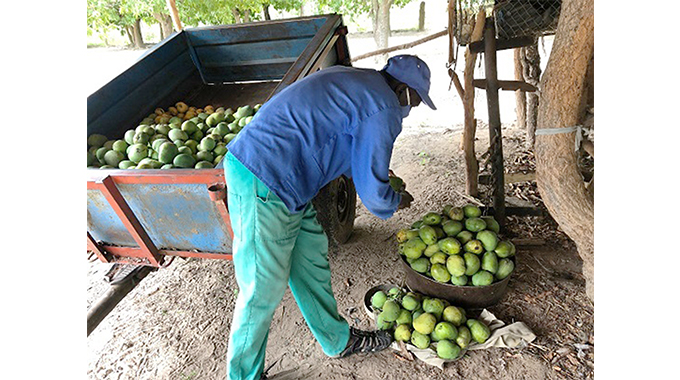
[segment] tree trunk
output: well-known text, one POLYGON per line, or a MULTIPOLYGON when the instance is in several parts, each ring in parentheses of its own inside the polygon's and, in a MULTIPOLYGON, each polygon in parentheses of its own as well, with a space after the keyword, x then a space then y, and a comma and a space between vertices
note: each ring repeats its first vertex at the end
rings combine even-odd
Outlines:
POLYGON ((250 22, 251 14, 251 10, 249 9, 245 9, 247 10, 243 11, 243 22, 250 22))
MULTIPOLYGON (((538 130, 568 127, 580 124, 584 117, 584 99, 587 95, 586 73, 594 51, 594 9, 593 0, 564 0, 551 54, 541 82, 541 104, 538 114, 538 130)), ((542 134, 536 138, 535 150, 538 188, 544 203, 553 217, 568 236, 575 242, 580 256, 583 260, 583 274, 586 280, 586 291, 590 299, 594 302, 594 206, 592 198, 588 196, 582 175, 579 170, 577 153, 574 149, 575 132, 554 134, 542 134)))
POLYGON ((161 40, 163 40, 172 34, 174 30, 173 21, 171 16, 167 14, 161 13, 153 13, 153 17, 159 23, 161 36, 161 40))
POLYGON ((131 31, 133 46, 140 49, 144 47, 144 43, 141 31, 141 19, 136 19, 134 23, 131 27, 131 31))
MULTIPOLYGON (((376 44, 376 50, 387 48, 388 46, 390 31, 390 23, 389 19, 390 13, 390 8, 392 4, 392 0, 372 0, 372 7, 373 37, 376 44)), ((376 57, 376 63, 386 63, 389 54, 383 54, 376 57)))
POLYGON ((418 31, 423 31, 425 28, 425 2, 421 1, 419 10, 419 14, 418 31))
POLYGON ((241 15, 239 9, 234 7, 233 9, 232 7, 232 13, 234 17, 235 21, 235 23, 242 23, 241 15))
MULTIPOLYGON (((516 111, 517 127, 520 129, 526 129, 526 92, 521 90, 515 91, 516 99, 516 111)), ((524 81, 523 71, 524 73, 523 60, 523 48, 515 48, 514 51, 514 57, 515 79, 519 81, 524 81)))
POLYGON ((269 9, 270 5, 268 4, 263 4, 263 11, 265 20, 271 20, 271 17, 269 9))
MULTIPOLYGON (((524 61, 523 64, 523 80, 539 89, 541 74, 540 61, 540 57, 537 40, 533 45, 522 48, 524 61)), ((535 144, 535 134, 537 123, 539 100, 539 95, 536 91, 527 93, 526 112, 526 139, 525 146, 527 150, 533 149, 535 144)))

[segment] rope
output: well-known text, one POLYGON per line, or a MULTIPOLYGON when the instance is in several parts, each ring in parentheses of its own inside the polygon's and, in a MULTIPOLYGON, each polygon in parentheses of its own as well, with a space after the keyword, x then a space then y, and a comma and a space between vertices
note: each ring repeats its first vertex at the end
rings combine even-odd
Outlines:
POLYGON ((569 127, 555 128, 537 129, 535 132, 535 136, 548 135, 553 135, 567 133, 576 132, 575 139, 575 151, 579 150, 581 143, 583 139, 583 125, 574 125, 576 126, 569 127))

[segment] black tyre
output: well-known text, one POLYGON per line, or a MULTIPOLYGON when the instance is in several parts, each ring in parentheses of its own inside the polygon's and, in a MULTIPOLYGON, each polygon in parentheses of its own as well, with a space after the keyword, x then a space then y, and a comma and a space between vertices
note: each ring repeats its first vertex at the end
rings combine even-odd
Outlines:
POLYGON ((352 179, 344 176, 342 176, 323 187, 312 201, 318 213, 317 218, 329 237, 329 243, 345 244, 350 238, 352 234, 356 210, 356 191, 352 179))

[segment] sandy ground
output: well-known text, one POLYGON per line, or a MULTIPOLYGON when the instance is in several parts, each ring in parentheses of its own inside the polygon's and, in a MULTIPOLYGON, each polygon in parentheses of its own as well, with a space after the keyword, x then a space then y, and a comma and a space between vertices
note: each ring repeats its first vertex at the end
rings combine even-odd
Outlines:
MULTIPOLYGON (((506 323, 523 320, 536 334, 538 339, 523 349, 491 349, 469 353, 461 360, 446 366, 443 371, 420 362, 403 360, 390 350, 372 355, 359 355, 340 360, 325 357, 305 323, 289 290, 276 311, 269 338, 266 362, 274 379, 503 379, 589 379, 593 377, 594 359, 593 309, 585 294, 585 282, 581 274, 581 261, 574 246, 549 217, 510 217, 506 234, 510 237, 544 239, 544 244, 519 247, 518 264, 503 302, 489 309, 506 323)), ((180 259, 167 268, 153 272, 124 299, 87 339, 87 375, 89 379, 219 379, 225 377, 227 340, 237 290, 231 261, 180 259)), ((398 267, 394 233, 428 211, 441 209, 443 204, 464 204, 464 160, 458 148, 461 136, 462 107, 454 89, 449 90, 445 67, 447 52, 444 38, 407 51, 425 58, 433 72, 432 98, 439 108, 436 113, 422 107, 411 113, 395 146, 391 166, 406 182, 415 199, 412 206, 384 222, 371 214, 358 202, 354 235, 347 244, 332 248, 329 257, 333 274, 333 286, 340 312, 351 324, 369 329, 373 325, 360 304, 364 294, 372 286, 387 283, 403 283, 405 277, 398 267)), ((501 99, 506 169, 510 172, 532 168, 534 157, 523 149, 523 132, 514 127, 514 96, 503 93, 501 99)), ((138 51, 113 52, 96 48, 92 53, 92 67, 100 67, 90 83, 95 90, 142 53, 138 51)), ((109 264, 91 262, 87 275, 87 308, 108 288, 101 279, 109 264)), ((488 131, 485 127, 485 96, 478 92, 476 101, 480 123, 476 149, 480 161, 488 146, 488 131)), ((507 193, 541 206, 534 182, 505 187, 507 193)), ((512 79, 512 56, 499 55, 499 79, 512 79)), ((371 50, 372 40, 350 38, 350 48, 354 56, 371 50)), ((417 38, 424 34, 394 37, 391 45, 417 38)), ((356 64, 366 67, 382 66, 371 59, 356 64)))

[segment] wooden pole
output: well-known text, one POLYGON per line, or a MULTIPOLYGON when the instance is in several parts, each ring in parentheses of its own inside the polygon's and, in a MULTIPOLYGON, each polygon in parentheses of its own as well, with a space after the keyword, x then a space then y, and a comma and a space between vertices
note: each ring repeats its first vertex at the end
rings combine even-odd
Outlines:
MULTIPOLYGON (((474 148, 474 142, 476 131, 476 121, 474 113, 474 68, 477 58, 477 54, 471 51, 469 44, 465 54, 464 85, 464 95, 462 99, 464 108, 464 124, 463 137, 461 141, 461 147, 464 152, 466 167, 466 193, 470 196, 476 197, 478 194, 478 175, 479 167, 474 148)), ((475 25, 471 37, 471 41, 476 41, 482 38, 486 16, 483 8, 477 15, 475 25)))
POLYGON ((485 49, 484 55, 485 67, 485 72, 487 83, 486 89, 489 123, 489 137, 491 154, 490 158, 493 194, 493 204, 495 212, 495 218, 502 227, 505 223, 504 173, 503 164, 503 157, 500 114, 499 105, 499 86, 497 76, 496 43, 494 25, 493 19, 487 19, 484 35, 485 49))
POLYGON ((391 47, 378 50, 361 55, 352 58, 352 62, 353 62, 374 56, 383 54, 398 50, 401 50, 413 47, 418 45, 432 40, 448 34, 448 30, 447 29, 425 37, 424 38, 407 43, 391 47))
POLYGON ((177 9, 175 0, 167 0, 167 5, 173 20, 175 27, 178 32, 182 30, 183 29, 179 16, 179 14, 177 9))

